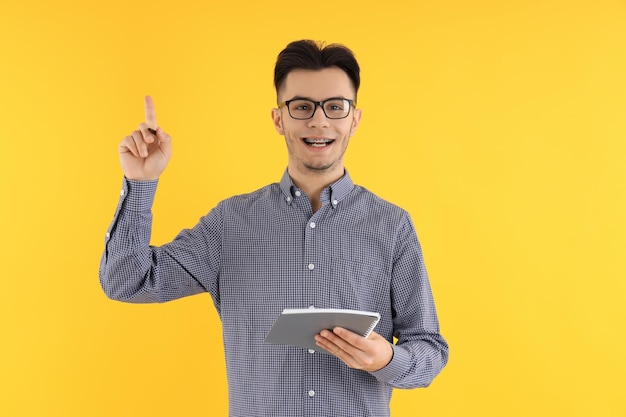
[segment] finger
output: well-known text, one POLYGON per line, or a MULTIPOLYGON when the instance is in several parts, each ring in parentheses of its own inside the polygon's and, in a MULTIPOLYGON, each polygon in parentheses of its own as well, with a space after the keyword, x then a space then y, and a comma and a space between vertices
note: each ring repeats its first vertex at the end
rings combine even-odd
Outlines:
POLYGON ((131 153, 136 157, 140 157, 138 149, 132 136, 125 136, 119 145, 120 153, 125 153, 129 152, 131 153))
POLYGON ((164 131, 159 127, 156 131, 156 136, 159 141, 159 143, 170 142, 171 142, 171 137, 164 131))
POLYGON ((159 127, 156 131, 156 135, 158 143, 162 153, 169 159, 172 154, 172 141, 170 136, 166 133, 159 127))
POLYGON ((145 122, 147 125, 147 127, 155 131, 156 131, 158 125, 157 124, 156 114, 153 100, 151 96, 145 96, 144 102, 145 114, 145 122))
POLYGON ((349 350, 344 341, 339 338, 331 332, 327 331, 323 331, 315 337, 316 343, 319 346, 340 359, 350 367, 357 368, 357 362, 349 350), (343 348, 342 344, 343 341, 343 348))
POLYGON ((333 349, 333 353, 337 353, 337 351, 343 351, 352 354, 358 349, 339 335, 332 331, 328 330, 324 330, 318 335, 320 336, 319 340, 323 343, 328 345, 333 349))
POLYGON ((148 155, 148 147, 141 132, 137 130, 137 131, 133 132, 131 136, 134 143, 136 147, 138 152, 138 156, 143 157, 147 157, 148 155))
POLYGON ((156 137, 156 130, 149 128, 148 124, 144 122, 145 123, 141 123, 138 127, 139 132, 140 131, 143 136, 143 138, 146 143, 152 143, 155 141, 156 137))
POLYGON ((332 332, 332 334, 338 337, 338 344, 344 343, 344 344, 355 347, 363 351, 366 343, 364 337, 348 330, 344 328, 339 327, 335 327, 332 332))
MULTIPOLYGON (((393 356, 393 349, 391 343, 379 334, 372 331, 367 339, 366 338, 342 328, 336 328, 332 330, 337 335, 345 342, 348 347, 346 347, 339 342, 336 343, 351 356, 356 368, 369 371, 373 371, 381 369, 389 363, 393 356)), ((344 359, 349 366, 351 365, 344 359)))

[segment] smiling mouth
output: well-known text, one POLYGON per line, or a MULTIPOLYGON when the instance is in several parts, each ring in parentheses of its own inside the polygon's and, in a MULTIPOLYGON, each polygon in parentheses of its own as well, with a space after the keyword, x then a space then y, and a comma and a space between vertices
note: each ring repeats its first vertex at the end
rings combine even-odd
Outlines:
POLYGON ((321 139, 303 138, 303 140, 308 146, 315 147, 324 147, 330 145, 330 144, 335 141, 331 139, 321 139))

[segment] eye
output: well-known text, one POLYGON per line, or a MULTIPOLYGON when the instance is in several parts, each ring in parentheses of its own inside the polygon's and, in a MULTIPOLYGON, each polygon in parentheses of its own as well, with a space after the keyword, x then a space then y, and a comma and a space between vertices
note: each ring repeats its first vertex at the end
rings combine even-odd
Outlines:
POLYGON ((346 104, 344 100, 333 100, 326 103, 325 104, 325 108, 327 111, 336 112, 341 112, 345 110, 345 104, 346 104))
POLYGON ((302 113, 311 111, 313 107, 313 103, 307 100, 295 100, 290 102, 289 107, 290 111, 295 112, 302 113))

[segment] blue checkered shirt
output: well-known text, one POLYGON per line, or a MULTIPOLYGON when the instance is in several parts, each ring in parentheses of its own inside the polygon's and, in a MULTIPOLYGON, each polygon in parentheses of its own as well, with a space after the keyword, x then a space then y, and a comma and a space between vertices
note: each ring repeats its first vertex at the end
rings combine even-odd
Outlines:
POLYGON ((348 173, 321 192, 322 207, 314 213, 306 194, 295 186, 286 171, 279 183, 274 183, 249 194, 234 196, 219 203, 191 229, 184 230, 171 242, 160 247, 150 246, 151 212, 157 181, 140 182, 125 179, 116 213, 107 233, 99 274, 104 292, 112 299, 137 303, 162 302, 209 291, 221 320, 228 380, 229 415, 233 417, 388 416, 392 388, 426 387, 447 363, 448 347, 439 330, 438 320, 418 238, 407 212, 383 200, 361 186, 354 185, 348 173), (375 330, 393 344, 392 361, 380 371, 372 372, 351 369, 334 356, 296 347, 264 343, 264 338, 283 308, 306 308, 311 307, 377 311, 382 317, 375 330))

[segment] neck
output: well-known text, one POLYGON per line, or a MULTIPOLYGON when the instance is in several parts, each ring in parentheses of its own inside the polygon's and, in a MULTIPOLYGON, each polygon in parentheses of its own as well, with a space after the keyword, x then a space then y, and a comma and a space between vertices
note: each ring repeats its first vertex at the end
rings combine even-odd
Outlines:
POLYGON ((320 197, 322 190, 338 180, 344 175, 344 167, 341 166, 331 171, 322 170, 318 171, 309 169, 303 172, 290 166, 288 168, 288 172, 294 184, 299 188, 305 192, 309 199, 314 212, 316 212, 321 206, 321 202, 320 197))

